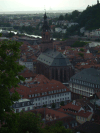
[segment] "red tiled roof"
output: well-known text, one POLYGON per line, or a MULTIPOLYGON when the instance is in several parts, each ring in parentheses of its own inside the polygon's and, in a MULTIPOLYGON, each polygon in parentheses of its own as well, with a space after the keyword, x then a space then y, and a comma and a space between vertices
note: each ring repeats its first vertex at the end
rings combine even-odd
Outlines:
POLYGON ((79 116, 87 118, 93 113, 91 112, 86 112, 82 110, 76 114, 78 115, 76 116, 79 116))
MULTIPOLYGON (((68 115, 64 113, 50 109, 46 108, 41 108, 39 109, 35 109, 36 112, 40 112, 38 113, 43 112, 43 114, 45 109, 45 115, 47 115, 47 114, 53 117, 54 117, 54 114, 56 118, 61 118, 69 116, 68 115)), ((34 111, 34 110, 32 111, 33 113, 34 111)))
MULTIPOLYGON (((64 92, 69 92, 70 90, 64 85, 60 82, 55 80, 55 83, 54 80, 52 81, 53 80, 49 81, 48 79, 49 83, 46 82, 46 78, 44 79, 42 80, 43 79, 40 80, 41 79, 37 80, 39 79, 36 80, 39 81, 43 80, 42 81, 39 85, 38 83, 36 84, 26 84, 30 87, 29 88, 25 86, 19 85, 21 87, 18 88, 17 86, 16 91, 21 95, 23 95, 23 98, 29 98, 29 95, 40 93, 40 95, 41 96, 37 96, 37 97, 41 97, 43 95, 41 93, 44 92, 46 92, 56 90, 65 89, 66 87, 66 91, 64 92)), ((14 88, 13 88, 9 91, 14 92, 14 88)), ((45 95, 49 95, 51 94, 47 94, 45 95)), ((42 78, 44 76, 40 77, 42 78)), ((62 92, 57 92, 60 93, 62 92)))
POLYGON ((73 105, 72 102, 64 106, 61 106, 61 108, 66 109, 72 109, 78 111, 80 110, 81 106, 73 105))

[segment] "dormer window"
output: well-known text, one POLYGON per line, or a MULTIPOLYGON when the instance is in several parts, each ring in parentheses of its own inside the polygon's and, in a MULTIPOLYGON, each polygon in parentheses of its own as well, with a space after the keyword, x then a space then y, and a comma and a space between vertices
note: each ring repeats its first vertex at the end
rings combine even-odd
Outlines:
POLYGON ((44 95, 44 92, 41 94, 44 95))
POLYGON ((29 98, 31 98, 31 95, 29 95, 29 98))
POLYGON ((40 96, 40 93, 38 93, 38 96, 40 96))
POLYGON ((47 93, 48 92, 45 92, 45 96, 47 93))
POLYGON ((35 94, 35 98, 37 95, 38 94, 35 94))
POLYGON ((22 103, 22 106, 24 106, 24 103, 22 103))
POLYGON ((32 97, 34 97, 34 94, 32 94, 32 97))
POLYGON ((19 106, 17 102, 16 107, 18 107, 19 106))

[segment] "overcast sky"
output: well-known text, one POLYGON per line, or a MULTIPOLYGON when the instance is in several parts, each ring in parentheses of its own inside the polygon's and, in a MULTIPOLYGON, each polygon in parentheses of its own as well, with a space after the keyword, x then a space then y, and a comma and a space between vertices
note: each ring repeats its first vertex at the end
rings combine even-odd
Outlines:
POLYGON ((0 12, 5 11, 5 12, 8 11, 29 11, 44 10, 44 4, 47 11, 48 10, 51 8, 53 10, 70 10, 87 9, 85 8, 89 5, 91 6, 97 3, 97 0, 0 0, 0 12))

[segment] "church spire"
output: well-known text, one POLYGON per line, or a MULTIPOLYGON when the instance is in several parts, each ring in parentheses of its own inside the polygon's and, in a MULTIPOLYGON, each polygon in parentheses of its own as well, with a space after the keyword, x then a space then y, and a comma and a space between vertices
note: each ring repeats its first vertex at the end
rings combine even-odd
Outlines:
POLYGON ((99 0, 97 0, 97 4, 99 4, 99 0))
POLYGON ((48 24, 47 19, 46 11, 45 10, 44 18, 44 22, 42 28, 42 29, 44 32, 49 31, 50 31, 50 28, 48 24))

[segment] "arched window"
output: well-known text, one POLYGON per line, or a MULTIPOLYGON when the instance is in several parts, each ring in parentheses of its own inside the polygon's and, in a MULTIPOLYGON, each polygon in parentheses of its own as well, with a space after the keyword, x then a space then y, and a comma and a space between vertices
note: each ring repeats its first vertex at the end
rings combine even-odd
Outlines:
POLYGON ((66 81, 66 70, 64 70, 64 81, 66 81))
POLYGON ((56 78, 54 79, 58 80, 58 70, 56 68, 56 78))
POLYGON ((61 68, 60 71, 60 81, 63 81, 63 72, 61 68))
POLYGON ((52 70, 52 79, 54 79, 54 67, 52 70))

